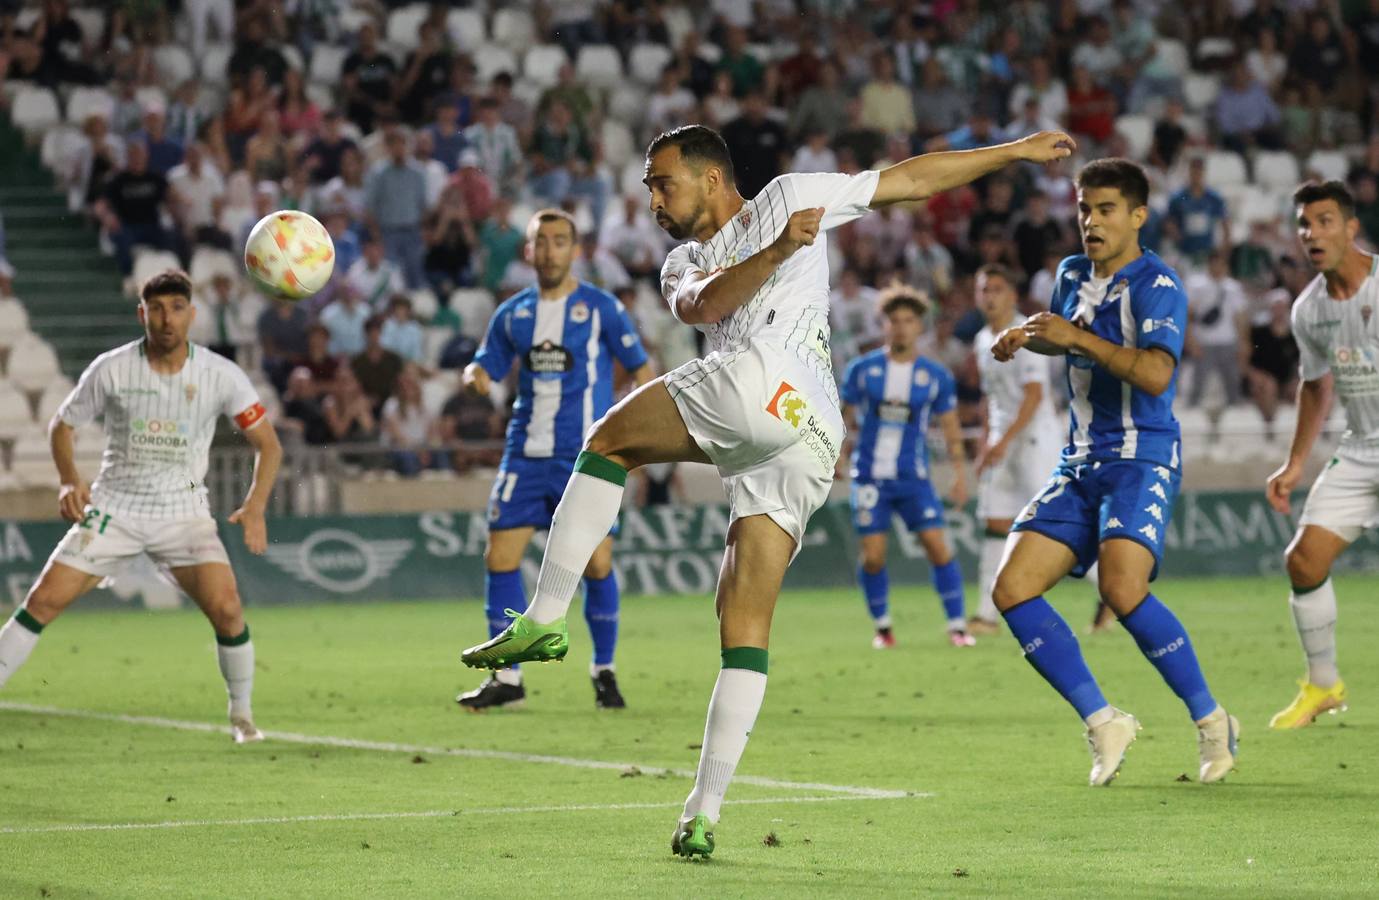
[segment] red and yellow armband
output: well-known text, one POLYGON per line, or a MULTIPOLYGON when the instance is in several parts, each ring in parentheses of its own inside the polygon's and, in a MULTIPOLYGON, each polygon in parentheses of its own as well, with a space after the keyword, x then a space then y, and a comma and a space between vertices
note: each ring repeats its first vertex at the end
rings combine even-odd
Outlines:
POLYGON ((265 409, 261 403, 256 403, 234 416, 234 421, 237 427, 242 431, 247 430, 255 425, 265 418, 266 413, 265 409))

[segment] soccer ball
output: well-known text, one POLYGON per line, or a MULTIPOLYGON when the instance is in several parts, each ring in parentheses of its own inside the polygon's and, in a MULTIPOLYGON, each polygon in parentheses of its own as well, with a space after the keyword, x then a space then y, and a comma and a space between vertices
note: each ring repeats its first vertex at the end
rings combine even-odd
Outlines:
POLYGON ((276 298, 299 300, 310 296, 325 286, 334 269, 335 253, 332 240, 326 228, 309 214, 300 211, 284 210, 271 213, 257 222, 249 234, 244 251, 245 267, 251 278, 264 293, 276 298))

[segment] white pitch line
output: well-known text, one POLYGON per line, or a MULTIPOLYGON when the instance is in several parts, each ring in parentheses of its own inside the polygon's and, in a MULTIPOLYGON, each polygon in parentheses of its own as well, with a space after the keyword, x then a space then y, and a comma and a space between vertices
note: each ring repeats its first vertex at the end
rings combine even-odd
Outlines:
MULTIPOLYGON (((696 774, 693 770, 673 769, 627 763, 508 751, 464 748, 448 748, 264 730, 265 736, 278 742, 361 750, 500 760, 602 770, 621 770, 636 768, 648 775, 669 775, 693 779, 696 774)), ((63 708, 12 702, 0 702, 0 710, 67 717, 206 733, 228 733, 228 727, 211 723, 63 708)), ((734 783, 776 789, 817 791, 840 794, 861 799, 899 799, 909 797, 932 797, 933 793, 821 783, 795 782, 748 775, 735 775, 734 783)))
MULTIPOLYGON (((220 820, 179 820, 154 822, 104 823, 81 823, 28 827, 0 827, 0 835, 149 830, 200 827, 228 827, 303 823, 445 818, 479 815, 513 815, 518 814, 669 809, 679 809, 682 804, 678 803, 640 803, 527 806, 400 812, 329 814, 220 820)), ((863 796, 842 795, 838 796, 811 796, 745 799, 725 802, 728 806, 841 802, 877 799, 863 796)))

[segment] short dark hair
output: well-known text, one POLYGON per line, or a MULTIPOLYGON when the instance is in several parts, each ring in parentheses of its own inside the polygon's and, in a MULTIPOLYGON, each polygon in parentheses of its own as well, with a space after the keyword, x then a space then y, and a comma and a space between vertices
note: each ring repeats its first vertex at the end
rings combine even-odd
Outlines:
POLYGON ((514 83, 514 76, 509 72, 504 70, 495 74, 491 80, 491 84, 500 85, 506 88, 511 88, 514 83))
POLYGON ((664 148, 672 146, 679 148, 682 159, 700 172, 705 165, 717 165, 729 183, 735 183, 734 167, 726 142, 716 130, 703 125, 693 124, 681 126, 660 134, 650 142, 646 154, 648 159, 664 148))
POLYGON ((986 263, 977 270, 977 276, 996 277, 1002 278, 1013 290, 1019 291, 1020 283, 1012 270, 1006 265, 999 263, 986 263))
POLYGON ((167 269, 148 278, 140 288, 140 299, 146 301, 156 296, 177 295, 190 300, 192 295, 192 282, 187 273, 179 269, 167 269))
POLYGON ((549 222, 560 221, 566 222, 570 229, 572 241, 578 241, 580 237, 574 215, 562 209, 554 207, 546 207, 535 212, 529 221, 525 237, 529 241, 534 241, 541 225, 549 222))
POLYGON ((384 324, 385 318, 383 315, 375 314, 368 317, 365 322, 363 328, 365 333, 382 329, 384 324))
POLYGON ((1149 182, 1144 170, 1137 164, 1125 158, 1106 158, 1092 161, 1082 168, 1076 179, 1078 190, 1093 188, 1115 188, 1125 197, 1131 209, 1148 206, 1149 182))
POLYGON ((922 319, 927 315, 931 305, 929 298, 925 292, 906 284, 894 284, 881 291, 876 306, 882 315, 888 316, 898 309, 905 308, 911 310, 922 319))
POLYGON ((1310 181, 1299 186, 1293 194, 1293 202, 1296 207, 1327 200, 1331 200, 1336 202, 1344 218, 1349 219, 1354 218, 1356 206, 1353 194, 1344 183, 1338 180, 1329 180, 1322 182, 1310 181))

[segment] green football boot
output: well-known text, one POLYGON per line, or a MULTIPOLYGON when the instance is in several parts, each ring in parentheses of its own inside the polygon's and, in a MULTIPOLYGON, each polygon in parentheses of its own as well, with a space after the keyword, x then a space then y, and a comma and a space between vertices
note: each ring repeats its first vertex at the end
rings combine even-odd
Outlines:
POLYGON ((690 819, 683 820, 678 823, 672 838, 672 853, 690 859, 696 856, 710 857, 714 849, 714 837, 713 833, 714 823, 710 821, 706 815, 700 814, 690 819))
POLYGON ((504 613, 513 618, 512 623, 498 635, 483 643, 462 651, 461 660, 465 665, 474 668, 503 669, 519 663, 561 661, 565 656, 569 648, 566 620, 562 618, 545 625, 537 624, 523 615, 509 609, 504 613))

